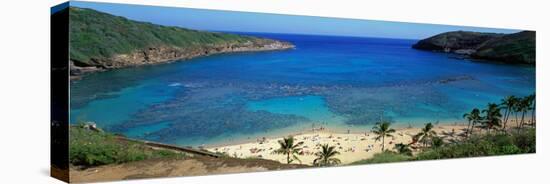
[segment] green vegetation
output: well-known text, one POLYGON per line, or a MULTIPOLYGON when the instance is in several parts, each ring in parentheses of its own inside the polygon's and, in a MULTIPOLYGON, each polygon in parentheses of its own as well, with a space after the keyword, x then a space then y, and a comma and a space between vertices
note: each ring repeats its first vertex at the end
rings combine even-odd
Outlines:
POLYGON ((437 134, 433 129, 433 127, 432 123, 427 123, 424 128, 421 129, 421 132, 420 132, 412 138, 414 139, 412 140, 417 140, 421 142, 422 143, 424 147, 426 147, 433 142, 434 138, 438 135, 437 134))
POLYGON ((453 31, 439 34, 419 41, 411 47, 416 49, 436 51, 453 52, 460 54, 463 54, 475 59, 492 60, 512 64, 521 64, 536 65, 536 32, 532 31, 522 31, 517 33, 507 34, 484 33, 464 31, 453 31))
MULTIPOLYGON (((454 138, 454 134, 449 136, 454 139, 440 136, 434 131, 432 123, 427 123, 418 134, 414 135, 411 143, 406 144, 400 143, 395 145, 394 151, 386 150, 384 146, 386 137, 392 137, 395 130, 391 128, 391 123, 386 121, 378 122, 373 128, 372 132, 376 134, 375 141, 382 141, 382 153, 375 154, 373 158, 358 161, 351 164, 362 164, 383 163, 405 161, 441 159, 486 156, 531 153, 536 153, 535 102, 535 94, 520 98, 512 96, 506 97, 500 105, 493 103, 488 103, 487 108, 482 110, 475 108, 464 116, 469 122, 466 132, 460 138, 454 138), (510 116, 515 114, 517 126, 504 128, 510 116), (531 111, 532 120, 528 121, 524 118, 531 111), (485 131, 473 131, 475 127, 485 131), (504 115, 500 113, 503 108, 505 110, 504 115), (419 150, 417 143, 422 145, 419 150), (521 114, 521 120, 517 118, 521 114), (509 131, 514 129, 518 131, 509 131)), ((80 125, 70 127, 70 164, 85 167, 128 162, 156 158, 179 158, 185 156, 184 154, 166 150, 156 150, 140 142, 129 141, 87 125, 80 125)), ((295 161, 301 162, 298 156, 302 150, 303 142, 299 142, 291 136, 278 141, 280 147, 271 153, 286 155, 288 165, 295 161)), ((334 166, 342 162, 334 156, 340 154, 335 147, 326 144, 321 146, 321 150, 315 154, 317 158, 312 162, 316 166, 334 166)), ((226 153, 221 153, 222 157, 232 157, 226 153)))
POLYGON ((301 150, 300 146, 305 142, 299 142, 295 143, 295 141, 294 137, 290 136, 291 137, 283 138, 284 139, 278 141, 280 148, 276 150, 273 151, 273 154, 282 154, 287 156, 287 164, 291 163, 295 160, 299 161, 301 164, 301 161, 297 156, 301 150))
POLYGON ((314 165, 319 166, 330 166, 339 164, 342 162, 337 158, 333 158, 337 155, 341 153, 335 150, 337 148, 334 146, 330 146, 327 144, 325 144, 320 147, 323 149, 315 154, 317 157, 313 162, 314 165))
POLYGON ((470 113, 466 113, 462 116, 467 119, 469 123, 468 125, 467 136, 471 134, 472 134, 473 131, 475 126, 478 124, 481 124, 482 121, 481 112, 478 108, 474 108, 470 113))
POLYGON ((400 154, 395 152, 389 151, 383 151, 385 152, 375 154, 372 158, 358 161, 351 163, 351 165, 367 164, 386 163, 397 162, 408 161, 412 158, 411 157, 404 154, 400 154))
POLYGON ((486 41, 482 44, 480 44, 476 52, 471 56, 475 58, 488 59, 494 59, 510 63, 517 63, 530 64, 534 65, 536 62, 536 33, 533 31, 522 31, 517 33, 509 34, 486 41))
POLYGON ((395 149, 397 152, 398 153, 403 155, 412 156, 413 154, 409 144, 408 144, 399 143, 395 145, 395 149))
POLYGON ((118 139, 116 135, 96 130, 86 128, 82 125, 70 127, 69 157, 71 165, 87 167, 111 164, 116 164, 155 158, 180 158, 186 156, 182 153, 166 150, 155 150, 139 142, 134 142, 118 139))
POLYGON ((530 95, 520 99, 517 105, 517 111, 522 113, 521 114, 520 128, 524 127, 527 122, 525 122, 525 116, 526 116, 528 111, 531 111, 532 111, 533 114, 533 118, 534 116, 534 111, 531 110, 533 110, 535 107, 535 94, 531 94, 533 95, 530 95))
POLYGON ((457 158, 468 157, 489 156, 502 155, 526 153, 533 153, 536 151, 535 144, 536 141, 535 136, 535 129, 531 128, 519 133, 503 134, 488 134, 473 136, 463 141, 453 144, 447 144, 438 148, 435 148, 421 152, 412 159, 415 160, 427 160, 440 159, 457 158))
POLYGON ((501 104, 492 103, 488 103, 487 108, 481 111, 475 107, 470 113, 466 113, 463 117, 467 119, 471 124, 471 129, 468 134, 471 134, 474 127, 478 124, 477 127, 483 129, 485 129, 489 134, 491 130, 497 130, 501 132, 506 133, 511 129, 507 126, 511 115, 515 116, 516 127, 513 127, 519 131, 523 129, 528 124, 535 128, 535 102, 536 100, 534 92, 533 94, 523 97, 508 96, 501 100, 501 104), (531 121, 527 121, 525 118, 529 111, 531 112, 531 121), (500 111, 504 109, 504 116, 500 111), (519 120, 518 115, 522 116, 519 120))
POLYGON ((506 131, 506 129, 509 119, 510 115, 514 114, 516 124, 516 128, 520 129, 524 127, 527 123, 525 120, 525 116, 528 115, 528 112, 531 111, 531 120, 530 124, 535 127, 535 109, 536 105, 535 102, 536 96, 535 98, 535 93, 522 98, 517 97, 513 96, 508 96, 501 100, 500 109, 505 109, 502 131, 506 131), (517 119, 519 114, 521 114, 521 119, 517 119))
POLYGON ((492 130, 493 129, 497 129, 497 128, 502 126, 501 123, 502 120, 501 119, 502 116, 500 111, 501 109, 497 104, 493 103, 489 103, 487 106, 487 109, 481 111, 487 115, 484 118, 485 120, 481 126, 481 128, 483 128, 487 130, 488 132, 492 130))
POLYGON ((514 96, 512 95, 513 96, 508 96, 501 100, 501 104, 500 104, 505 111, 504 116, 503 129, 506 129, 506 124, 507 126, 508 121, 513 109, 514 109, 516 103, 517 103, 518 100, 519 99, 514 96))
POLYGON ((363 164, 385 163, 405 161, 426 160, 458 158, 470 157, 489 156, 529 153, 536 153, 536 145, 535 128, 529 128, 519 133, 503 134, 489 134, 475 135, 461 141, 454 143, 448 143, 426 149, 413 156, 407 151, 402 151, 409 148, 405 145, 396 145, 396 149, 399 152, 387 151, 376 154, 372 158, 359 161, 352 163, 352 165, 363 164))
POLYGON ((382 121, 377 123, 376 124, 373 128, 372 132, 379 136, 377 136, 375 139, 377 141, 382 140, 382 151, 384 151, 385 145, 385 137, 393 137, 392 133, 396 132, 395 131, 395 129, 390 128, 391 124, 391 123, 386 121, 382 121))
MULTIPOLYGON (((457 158, 516 154, 531 153, 536 153, 535 104, 535 93, 526 97, 520 98, 513 96, 509 96, 502 99, 500 106, 494 103, 489 103, 486 109, 482 110, 475 108, 469 113, 464 114, 464 118, 468 120, 469 123, 463 139, 458 139, 446 140, 435 132, 431 123, 427 123, 423 129, 417 135, 413 136, 413 141, 408 144, 399 143, 395 145, 395 152, 387 150, 381 153, 375 154, 373 158, 363 160, 352 163, 352 165, 359 164, 383 163, 404 161, 427 160, 457 158), (513 114, 516 116, 516 120, 517 124, 514 128, 518 131, 510 131, 510 127, 506 128, 509 116, 513 114), (421 142, 423 147, 414 155, 411 146, 421 142), (529 111, 531 112, 532 120, 529 125, 525 118, 529 111), (473 131, 474 127, 484 130, 474 134, 473 131), (517 119, 518 114, 521 115, 521 120, 517 119), (504 115, 500 114, 502 109, 504 109, 504 115)), ((377 123, 374 128, 378 136, 376 140, 383 139, 387 135, 389 128, 389 123, 377 123)))
POLYGON ((115 54, 127 54, 139 50, 159 46, 168 46, 182 48, 187 48, 191 50, 221 44, 243 43, 250 41, 256 41, 260 39, 254 37, 231 34, 207 32, 187 29, 176 27, 156 25, 151 23, 133 21, 122 17, 100 12, 90 9, 71 7, 70 10, 70 58, 77 64, 89 66, 98 65, 97 61, 113 56, 115 54))

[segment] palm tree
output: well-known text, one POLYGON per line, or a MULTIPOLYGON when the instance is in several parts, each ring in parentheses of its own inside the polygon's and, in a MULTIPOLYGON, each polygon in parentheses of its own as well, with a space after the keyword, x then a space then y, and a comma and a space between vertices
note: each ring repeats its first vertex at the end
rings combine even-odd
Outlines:
POLYGON ((481 112, 478 108, 474 108, 470 113, 467 113, 468 115, 467 119, 471 120, 472 124, 468 134, 470 134, 471 135, 476 125, 476 124, 480 124, 483 118, 481 116, 481 112))
POLYGON ((466 133, 466 137, 468 136, 470 128, 473 118, 472 113, 465 113, 464 115, 463 113, 463 118, 467 119, 468 121, 468 125, 466 133))
POLYGON ((524 125, 525 115, 527 112, 527 111, 531 110, 532 103, 533 101, 530 96, 529 96, 522 98, 519 102, 518 110, 522 113, 521 118, 520 124, 519 127, 520 129, 523 128, 524 125))
POLYGON ((398 153, 410 156, 412 156, 412 149, 411 151, 410 146, 411 145, 407 144, 400 143, 395 145, 395 149, 396 149, 398 153))
POLYGON ((531 115, 531 122, 532 126, 535 126, 535 115, 536 101, 536 97, 534 92, 533 94, 532 94, 527 97, 529 100, 529 109, 530 109, 532 114, 531 115))
POLYGON ((520 125, 519 122, 520 124, 518 117, 518 113, 522 111, 522 107, 520 106, 522 106, 521 102, 522 104, 522 100, 521 98, 517 98, 516 100, 516 104, 515 102, 514 105, 512 109, 514 113, 515 117, 516 126, 519 130, 520 125))
POLYGON ((295 139, 291 136, 287 137, 289 138, 283 138, 283 140, 279 140, 278 142, 280 146, 280 148, 276 150, 273 151, 274 154, 283 154, 287 156, 287 164, 289 164, 295 160, 301 162, 297 156, 297 155, 301 150, 302 149, 298 147, 303 144, 303 142, 299 142, 295 144, 294 145, 295 139), (292 160, 291 158, 292 155, 292 160))
POLYGON ((384 151, 385 145, 385 137, 393 137, 393 135, 391 133, 397 132, 395 131, 397 130, 390 128, 391 123, 386 121, 380 121, 382 122, 377 122, 375 126, 373 128, 372 132, 379 136, 375 137, 375 141, 383 140, 382 141, 382 151, 384 151))
POLYGON ((502 106, 505 110, 504 117, 503 130, 506 131, 506 127, 509 117, 512 112, 514 107, 518 100, 515 96, 511 95, 513 96, 508 96, 501 100, 501 104, 502 106))
POLYGON ((428 142, 429 144, 433 137, 437 136, 437 133, 433 130, 433 126, 432 123, 427 123, 424 128, 422 128, 421 132, 414 136, 421 142, 422 142, 424 147, 427 147, 428 144, 428 142))
POLYGON ((483 127, 489 132, 490 132, 490 130, 501 126, 502 119, 501 121, 502 114, 500 113, 500 109, 497 104, 493 103, 489 103, 487 106, 487 109, 483 110, 482 112, 486 114, 485 119, 483 127))
POLYGON ((340 154, 341 153, 335 150, 336 147, 334 146, 330 146, 327 144, 325 144, 320 147, 323 149, 315 154, 317 157, 313 162, 314 165, 319 166, 328 166, 340 164, 342 162, 337 158, 332 158, 336 155, 340 154))

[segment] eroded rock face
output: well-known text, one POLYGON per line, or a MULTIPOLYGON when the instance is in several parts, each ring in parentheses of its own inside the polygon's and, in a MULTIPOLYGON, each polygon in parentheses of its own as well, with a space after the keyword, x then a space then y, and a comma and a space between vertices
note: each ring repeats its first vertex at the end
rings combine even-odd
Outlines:
POLYGON ((419 41, 411 47, 416 48, 414 49, 444 52, 450 52, 468 56, 475 59, 493 60, 506 63, 521 64, 535 64, 535 31, 526 31, 510 34, 483 33, 462 31, 455 31, 439 34, 419 41))
POLYGON ((440 34, 421 40, 412 46, 412 47, 416 49, 438 51, 445 51, 450 52, 458 50, 465 50, 476 49, 481 44, 491 39, 503 36, 503 34, 485 33, 472 32, 462 31, 456 31, 452 32, 448 32, 440 34))
POLYGON ((92 58, 90 63, 81 63, 77 61, 70 61, 71 65, 71 75, 81 75, 87 73, 109 69, 128 67, 152 64, 166 63, 178 60, 184 60, 202 56, 207 56, 215 54, 241 52, 246 52, 269 51, 290 49, 296 47, 290 43, 276 40, 258 38, 253 40, 242 43, 213 45, 185 48, 170 46, 160 46, 150 47, 146 49, 138 50, 129 54, 121 54, 115 55, 109 58, 92 58))

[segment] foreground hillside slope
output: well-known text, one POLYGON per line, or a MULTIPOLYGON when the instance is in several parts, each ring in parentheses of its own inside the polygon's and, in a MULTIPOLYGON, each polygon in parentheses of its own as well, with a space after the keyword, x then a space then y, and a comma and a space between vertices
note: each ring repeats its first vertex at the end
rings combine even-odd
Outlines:
POLYGON ((70 15, 70 46, 71 74, 76 75, 89 71, 97 70, 166 62, 220 53, 254 51, 261 51, 287 49, 295 46, 287 42, 241 35, 200 31, 176 27, 157 25, 150 23, 134 21, 126 18, 112 15, 90 9, 72 7, 67 10, 70 15))
POLYGON ((534 65, 536 62, 536 33, 533 31, 523 31, 516 33, 508 34, 485 33, 462 31, 453 31, 439 34, 419 41, 411 47, 422 50, 450 52, 466 55, 474 59, 480 59, 497 61, 512 64, 525 64, 534 65))
POLYGON ((108 181, 134 179, 163 177, 194 176, 217 174, 242 173, 245 172, 256 172, 276 170, 302 168, 307 167, 306 165, 284 164, 275 161, 259 159, 215 158, 200 156, 178 159, 153 159, 126 163, 115 165, 108 165, 80 170, 71 170, 70 176, 72 182, 89 182, 108 181))
POLYGON ((187 176, 215 174, 249 172, 301 168, 309 167, 307 165, 293 164, 283 164, 276 161, 254 158, 240 159, 221 154, 203 151, 190 148, 185 148, 139 140, 129 139, 125 137, 102 131, 93 125, 85 124, 80 125, 75 125, 70 127, 70 182, 90 182, 145 178, 179 176, 187 176))

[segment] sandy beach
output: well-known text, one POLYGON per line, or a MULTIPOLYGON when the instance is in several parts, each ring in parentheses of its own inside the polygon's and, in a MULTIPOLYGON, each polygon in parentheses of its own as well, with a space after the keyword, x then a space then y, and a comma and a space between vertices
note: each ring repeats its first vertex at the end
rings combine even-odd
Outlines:
MULTIPOLYGON (((348 164, 357 161, 370 158, 375 154, 381 152, 382 141, 375 141, 376 134, 371 132, 361 133, 337 133, 333 131, 325 129, 326 130, 318 130, 296 135, 294 135, 294 138, 305 143, 301 147, 303 151, 299 158, 303 164, 313 165, 313 160, 316 158, 315 153, 321 150, 320 145, 325 144, 329 144, 329 146, 335 146, 340 153, 336 158, 340 159, 343 164, 348 164)), ((286 163, 286 155, 272 154, 273 150, 279 148, 278 140, 283 139, 281 138, 261 138, 253 142, 231 145, 205 148, 213 152, 223 152, 233 157, 244 158, 260 158, 278 161, 282 163, 286 163)), ((414 135, 421 131, 421 128, 401 128, 396 130, 392 137, 387 137, 385 143, 385 148, 393 150, 395 144, 402 143, 407 144, 411 142, 414 135)), ((462 125, 435 125, 434 130, 440 136, 448 138, 454 133, 456 137, 463 132, 466 126, 462 125)))

